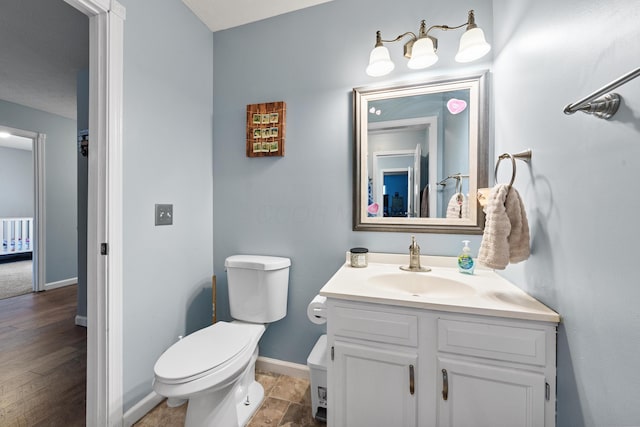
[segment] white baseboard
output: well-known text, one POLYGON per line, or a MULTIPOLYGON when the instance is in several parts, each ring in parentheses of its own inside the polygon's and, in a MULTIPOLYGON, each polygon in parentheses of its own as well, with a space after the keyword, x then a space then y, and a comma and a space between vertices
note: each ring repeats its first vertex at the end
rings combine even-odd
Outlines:
POLYGON ((256 362, 256 368, 262 371, 271 372, 292 377, 309 379, 309 368, 305 365, 270 358, 261 356, 259 356, 256 362))
POLYGON ((87 317, 85 316, 76 315, 75 318, 75 325, 80 326, 87 327, 87 317))
POLYGON ((55 282, 45 284, 45 290, 49 290, 58 288, 66 286, 73 285, 77 284, 79 278, 75 277, 55 282))
POLYGON ((145 397, 135 405, 125 412, 123 416, 123 427, 129 427, 131 426, 141 419, 148 413, 165 399, 165 398, 152 391, 152 392, 145 397))

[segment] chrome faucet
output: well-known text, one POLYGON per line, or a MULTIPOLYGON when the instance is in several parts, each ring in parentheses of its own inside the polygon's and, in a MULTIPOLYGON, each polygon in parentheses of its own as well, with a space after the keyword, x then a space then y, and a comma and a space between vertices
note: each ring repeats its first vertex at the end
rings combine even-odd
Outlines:
POLYGON ((411 271, 424 272, 432 270, 428 267, 422 267, 420 259, 420 248, 416 241, 415 236, 411 236, 412 240, 411 244, 409 248, 409 266, 401 266, 400 269, 407 271, 411 271))
POLYGON ((409 268, 413 270, 414 269, 420 269, 420 248, 416 241, 415 236, 412 236, 412 241, 409 250, 410 261, 409 262, 409 268))

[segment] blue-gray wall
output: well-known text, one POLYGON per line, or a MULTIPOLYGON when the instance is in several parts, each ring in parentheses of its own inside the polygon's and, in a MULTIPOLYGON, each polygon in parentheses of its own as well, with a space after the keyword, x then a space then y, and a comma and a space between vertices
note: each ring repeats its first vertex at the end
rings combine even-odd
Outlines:
POLYGON ((67 118, 5 101, 0 100, 0 124, 18 129, 46 134, 45 150, 46 224, 46 283, 50 283, 77 277, 77 253, 76 249, 77 231, 76 192, 76 121, 67 118))
POLYGON ((178 0, 123 0, 126 11, 124 53, 124 114, 123 118, 124 170, 124 242, 123 288, 124 354, 124 405, 126 410, 150 392, 154 364, 162 352, 177 340, 178 336, 201 328, 211 322, 211 277, 213 273, 212 210, 212 33, 178 0), (155 203, 173 203, 174 225, 154 227, 154 207, 155 203))
POLYGON ((563 115, 564 106, 585 96, 638 66, 640 51, 638 24, 640 12, 637 1, 564 1, 542 0, 522 2, 494 0, 495 54, 494 73, 495 153, 533 148, 531 168, 519 161, 516 185, 524 197, 532 233, 532 256, 526 263, 507 268, 505 275, 530 293, 558 311, 563 318, 558 335, 558 426, 640 426, 640 325, 638 259, 640 193, 633 188, 640 180, 640 78, 617 89, 625 101, 612 121, 605 121, 580 113, 570 116, 563 115))
MULTIPOLYGON (((408 73, 400 56, 401 45, 389 47, 398 67, 388 78, 373 80, 363 73, 377 28, 389 37, 417 27, 420 19, 450 24, 463 20, 469 5, 461 1, 447 2, 445 7, 414 1, 396 2, 341 0, 214 34, 212 50, 210 33, 176 0, 163 0, 155 13, 147 2, 127 0, 125 39, 125 407, 132 405, 149 391, 156 356, 182 332, 207 323, 210 308, 206 302, 213 247, 218 284, 219 318, 229 318, 223 258, 234 253, 257 253, 290 256, 292 260, 288 317, 270 326, 261 343, 261 354, 302 364, 322 328, 306 321, 305 305, 343 262, 345 249, 364 245, 375 251, 407 252, 409 234, 353 232, 351 228, 352 155, 350 88, 382 81, 403 81, 471 70, 451 61, 458 34, 440 35, 440 62, 428 71, 408 73), (287 101, 286 157, 249 159, 245 157, 245 105, 278 100, 287 101), (155 202, 175 202, 176 223, 173 227, 153 228, 152 213, 155 202), (211 189, 211 158, 213 154, 213 185, 211 189), (213 125, 211 119, 211 90, 213 94, 213 125)), ((603 121, 580 114, 567 118, 561 108, 636 66, 638 9, 633 1, 494 1, 474 2, 477 21, 494 45, 495 64, 478 65, 493 68, 492 131, 496 144, 493 153, 533 148, 534 157, 530 168, 519 161, 516 185, 525 199, 532 230, 532 259, 506 269, 504 275, 563 315, 558 340, 558 426, 630 426, 640 424, 638 351, 640 344, 639 292, 635 255, 640 234, 635 223, 640 201, 632 186, 640 180, 639 142, 640 79, 618 89, 626 101, 613 121, 603 121)), ((417 240, 426 254, 456 255, 465 236, 420 234, 417 240)), ((480 238, 472 236, 475 254, 480 238)))
MULTIPOLYGON (((640 366, 637 355, 640 344, 640 314, 636 303, 640 298, 635 257, 640 233, 635 225, 640 199, 632 186, 640 180, 640 78, 617 90, 626 98, 615 120, 603 121, 580 114, 570 117, 562 113, 563 107, 638 65, 637 22, 640 12, 634 1, 499 1, 473 3, 478 24, 487 30, 494 21, 495 35, 487 34, 494 45, 492 72, 492 137, 496 138, 489 166, 492 171, 497 153, 533 148, 534 157, 530 168, 519 161, 516 185, 524 197, 532 233, 532 256, 527 262, 508 267, 504 275, 560 313, 563 320, 558 337, 558 426, 640 426, 640 366), (605 34, 593 28, 611 28, 605 34)), ((263 253, 292 257, 288 317, 270 326, 261 343, 261 354, 302 364, 322 328, 306 321, 305 305, 342 263, 344 250, 354 246, 367 246, 373 251, 405 252, 410 238, 408 234, 351 232, 352 142, 350 89, 375 82, 363 73, 376 29, 391 37, 414 28, 422 17, 430 23, 456 23, 470 5, 456 1, 438 9, 437 3, 342 0, 214 34, 214 238, 215 269, 219 277, 219 316, 229 318, 223 258, 234 253, 263 253), (287 137, 285 158, 247 159, 244 153, 244 111, 246 104, 281 100, 287 101, 287 137)), ((466 70, 445 59, 453 54, 440 35, 440 62, 428 72, 407 73, 398 46, 389 46, 397 68, 386 80, 399 81, 466 70)), ((425 254, 456 255, 464 236, 426 234, 417 237, 425 254)), ((479 237, 470 238, 476 254, 479 237)))
POLYGON ((34 213, 33 160, 32 151, 5 147, 0 147, 0 193, 2 201, 0 204, 0 218, 15 217, 33 217, 34 213))
MULTIPOLYGON (((453 72, 467 74, 490 66, 490 61, 465 67, 453 61, 462 32, 438 32, 440 61, 432 69, 409 73, 402 55, 402 43, 388 45, 397 68, 383 79, 370 78, 365 73, 370 51, 374 47, 376 30, 380 30, 386 39, 409 30, 417 32, 421 19, 427 19, 429 24, 459 24, 466 21, 469 3, 461 0, 448 1, 445 7, 431 7, 423 1, 411 0, 402 3, 364 0, 338 0, 237 28, 214 33, 214 116, 213 120, 214 228, 215 271, 218 276, 218 316, 229 319, 227 284, 224 263, 226 257, 237 252, 286 256, 292 259, 287 317, 269 326, 260 344, 261 355, 303 364, 324 327, 312 324, 306 317, 306 305, 344 261, 346 249, 364 245, 373 251, 408 253, 410 233, 352 232, 352 190, 353 160, 351 89, 376 83, 425 79, 453 72), (285 100, 287 106, 285 156, 281 158, 246 158, 245 153, 245 124, 246 104, 285 100)), ((457 255, 461 248, 461 240, 469 238, 477 251, 479 236, 423 234, 416 237, 424 254, 457 255)), ((491 39, 492 15, 491 0, 473 2, 477 22, 491 39)))

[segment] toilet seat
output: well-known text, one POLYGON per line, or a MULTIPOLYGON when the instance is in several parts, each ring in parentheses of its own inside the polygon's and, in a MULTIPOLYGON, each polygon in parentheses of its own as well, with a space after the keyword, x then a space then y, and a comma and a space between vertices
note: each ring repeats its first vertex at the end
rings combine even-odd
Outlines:
MULTIPOLYGON (((161 355, 154 367, 156 379, 165 384, 181 384, 193 381, 208 375, 216 370, 222 365, 232 364, 239 356, 247 353, 245 349, 250 346, 255 347, 255 343, 264 329, 264 325, 256 325, 236 323, 219 322, 213 325, 191 334, 174 344, 161 355)), ((243 365, 243 360, 236 360, 243 365)))

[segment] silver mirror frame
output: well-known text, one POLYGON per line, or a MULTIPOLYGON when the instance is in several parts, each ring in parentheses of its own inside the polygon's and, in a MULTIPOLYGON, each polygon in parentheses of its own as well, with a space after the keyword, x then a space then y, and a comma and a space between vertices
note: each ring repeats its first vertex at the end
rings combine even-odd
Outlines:
POLYGON ((477 123, 470 123, 470 145, 475 141, 475 150, 470 146, 470 171, 476 169, 475 185, 470 185, 470 191, 488 187, 489 119, 488 71, 478 74, 434 79, 423 83, 399 84, 380 87, 353 88, 354 152, 353 200, 353 231, 401 232, 453 234, 483 234, 485 216, 475 194, 470 194, 470 199, 474 200, 475 209, 472 213, 471 218, 466 220, 439 218, 367 218, 366 213, 365 191, 362 176, 367 167, 366 160, 362 163, 364 151, 362 146, 363 132, 367 132, 365 120, 361 119, 367 110, 367 97, 380 97, 387 94, 392 97, 408 90, 426 90, 431 91, 439 86, 446 87, 459 84, 461 88, 468 87, 473 91, 477 91, 477 101, 469 108, 476 108, 473 116, 477 116, 477 123))

